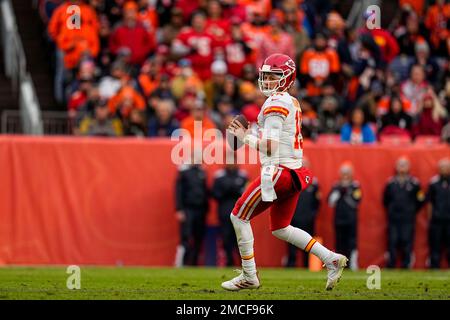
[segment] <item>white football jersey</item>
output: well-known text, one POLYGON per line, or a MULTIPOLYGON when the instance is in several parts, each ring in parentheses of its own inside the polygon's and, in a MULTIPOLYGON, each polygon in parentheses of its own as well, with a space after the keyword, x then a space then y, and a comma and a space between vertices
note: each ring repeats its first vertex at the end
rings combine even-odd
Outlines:
POLYGON ((297 99, 293 97, 287 92, 280 92, 272 95, 265 101, 258 116, 258 123, 260 134, 260 138, 263 134, 265 120, 269 117, 274 116, 282 117, 283 123, 279 138, 278 150, 274 155, 268 156, 260 153, 261 166, 270 165, 283 165, 292 169, 296 169, 302 167, 303 147, 303 138, 301 132, 302 113, 300 105, 297 99))

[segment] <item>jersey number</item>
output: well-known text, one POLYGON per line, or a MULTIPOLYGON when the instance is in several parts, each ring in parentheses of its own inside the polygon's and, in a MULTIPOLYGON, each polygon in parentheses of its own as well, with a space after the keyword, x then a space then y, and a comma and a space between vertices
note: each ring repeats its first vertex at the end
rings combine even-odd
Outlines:
POLYGON ((301 133, 301 123, 302 119, 301 114, 301 109, 299 103, 297 99, 293 99, 294 105, 296 107, 295 116, 295 122, 296 130, 294 138, 294 148, 295 150, 302 149, 303 147, 303 141, 301 133))

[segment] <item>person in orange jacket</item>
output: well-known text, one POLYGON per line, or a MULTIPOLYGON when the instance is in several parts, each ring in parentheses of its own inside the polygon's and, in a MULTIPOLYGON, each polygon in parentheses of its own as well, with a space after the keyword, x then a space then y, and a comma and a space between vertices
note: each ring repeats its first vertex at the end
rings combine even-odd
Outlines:
POLYGON ((76 11, 68 10, 70 6, 78 6, 80 18, 81 27, 87 26, 91 27, 94 33, 98 33, 100 24, 96 13, 94 9, 80 0, 67 0, 55 9, 50 19, 49 23, 47 27, 48 34, 51 39, 56 42, 58 38, 63 31, 68 29, 67 26, 67 22, 76 21, 72 19, 76 11))
MULTIPOLYGON (((56 55, 56 65, 54 83, 55 100, 59 103, 64 103, 64 90, 65 68, 65 63, 64 58, 65 52, 58 43, 59 41, 64 42, 63 46, 70 46, 68 37, 76 35, 79 36, 75 31, 75 35, 71 35, 67 32, 72 30, 67 27, 75 22, 80 21, 80 26, 79 33, 87 33, 86 30, 80 30, 86 28, 88 28, 92 33, 91 37, 99 32, 99 21, 96 13, 94 9, 80 0, 66 0, 56 8, 50 18, 47 28, 48 35, 51 41, 55 43, 58 49, 55 53, 56 55), (74 16, 77 12, 73 10, 68 10, 70 6, 77 6, 79 9, 79 20, 74 18, 74 16)), ((75 53, 72 58, 68 58, 68 60, 75 59, 75 53)), ((68 62, 69 65, 75 63, 71 62, 68 62)))
POLYGON ((64 52, 64 65, 66 69, 71 70, 77 67, 83 57, 90 57, 95 58, 99 53, 100 47, 98 35, 92 28, 86 25, 81 27, 80 29, 69 29, 63 28, 57 39, 57 47, 64 52))
POLYGON ((115 114, 117 113, 123 118, 127 118, 130 114, 133 109, 137 109, 143 111, 146 107, 144 98, 132 87, 128 85, 126 85, 119 90, 118 93, 111 98, 108 103, 108 106, 111 114, 115 114))
POLYGON ((206 130, 216 128, 215 124, 209 117, 206 113, 206 105, 202 102, 197 101, 192 108, 189 116, 182 120, 180 127, 188 131, 193 139, 202 139, 204 138, 197 135, 201 134, 204 135, 206 130), (195 122, 200 122, 201 124, 202 132, 195 132, 195 122))

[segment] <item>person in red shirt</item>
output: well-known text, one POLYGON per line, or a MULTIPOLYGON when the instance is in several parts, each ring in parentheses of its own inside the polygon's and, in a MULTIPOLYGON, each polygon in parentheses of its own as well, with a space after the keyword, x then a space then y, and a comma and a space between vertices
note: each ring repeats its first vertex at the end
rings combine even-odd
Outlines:
POLYGON ((418 117, 418 122, 414 127, 413 131, 415 135, 428 135, 441 136, 441 131, 444 126, 447 115, 447 113, 443 106, 440 103, 433 90, 429 89, 423 98, 420 109, 422 110, 418 117))
POLYGON ((214 38, 216 42, 221 44, 229 38, 230 30, 230 19, 223 18, 221 3, 217 0, 209 0, 207 6, 208 18, 206 22, 206 32, 210 33, 214 38))
POLYGON ((295 57, 295 51, 294 42, 292 36, 288 33, 283 30, 282 27, 284 23, 282 13, 277 10, 271 17, 269 21, 270 26, 269 31, 265 34, 263 39, 260 44, 260 50, 258 51, 257 66, 261 66, 265 58, 266 57, 278 52, 282 52, 287 55, 291 57, 295 57))
POLYGON ((211 76, 211 69, 210 67, 214 58, 214 52, 216 44, 212 35, 205 31, 206 25, 206 17, 204 13, 200 11, 197 12, 192 15, 192 27, 183 28, 177 38, 173 41, 172 48, 173 54, 179 58, 184 57, 191 61, 193 70, 197 73, 201 80, 208 80, 211 76))
POLYGON ((382 59, 387 63, 389 63, 399 54, 400 50, 399 46, 395 38, 386 30, 381 28, 368 30, 366 31, 371 34, 375 42, 379 47, 382 55, 382 59))
POLYGON ((249 44, 249 39, 243 35, 241 28, 239 19, 232 19, 231 33, 231 37, 224 44, 224 54, 228 67, 228 73, 238 78, 242 76, 244 65, 251 63, 254 63, 254 57, 252 53, 252 49, 249 44))
POLYGON ((109 47, 112 53, 115 55, 123 54, 128 56, 128 63, 136 65, 141 65, 155 47, 155 41, 154 36, 152 36, 138 20, 138 7, 136 3, 131 1, 126 3, 124 6, 123 22, 117 26, 110 37, 109 43, 109 47))

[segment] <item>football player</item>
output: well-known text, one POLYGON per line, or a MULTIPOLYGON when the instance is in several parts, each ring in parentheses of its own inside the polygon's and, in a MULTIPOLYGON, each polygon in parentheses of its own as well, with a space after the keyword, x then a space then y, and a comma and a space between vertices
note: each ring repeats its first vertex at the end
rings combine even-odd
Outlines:
POLYGON ((266 58, 259 71, 259 77, 258 81, 260 90, 268 97, 262 107, 258 116, 259 136, 253 134, 236 119, 231 122, 228 130, 241 141, 260 152, 261 170, 261 175, 251 183, 236 204, 230 216, 236 233, 243 269, 237 277, 222 283, 222 287, 227 290, 236 291, 243 289, 256 289, 261 285, 256 268, 253 248, 254 240, 250 220, 270 207, 270 228, 274 236, 318 257, 328 269, 327 290, 331 290, 337 283, 348 260, 345 256, 332 252, 318 242, 308 233, 290 225, 298 200, 301 191, 305 189, 312 183, 313 177, 310 171, 302 166, 303 146, 303 139, 301 133, 301 122, 302 112, 298 100, 289 94, 288 90, 293 84, 296 78, 296 67, 294 62, 289 56, 282 54, 274 54, 266 58))

